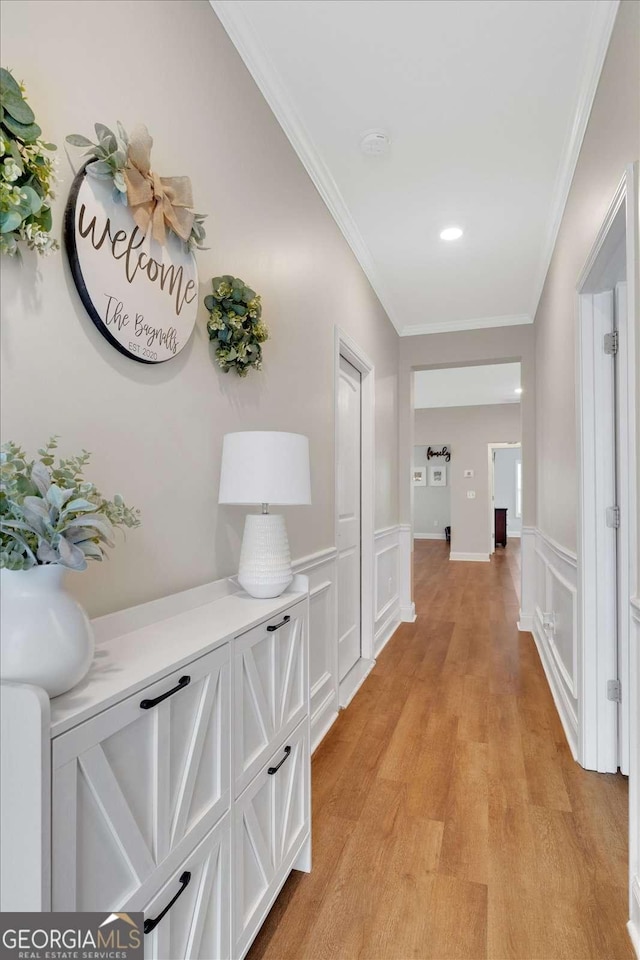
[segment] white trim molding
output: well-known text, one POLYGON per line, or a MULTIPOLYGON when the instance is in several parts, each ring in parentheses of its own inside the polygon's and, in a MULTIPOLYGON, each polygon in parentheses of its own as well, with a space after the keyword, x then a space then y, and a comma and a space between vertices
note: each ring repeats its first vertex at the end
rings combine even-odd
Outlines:
POLYGON ((240 5, 232 0, 210 0, 211 5, 256 83, 358 261, 396 330, 400 332, 401 326, 392 309, 393 300, 380 278, 371 253, 332 174, 322 158, 317 147, 296 110, 274 65, 265 53, 253 28, 240 5))
POLYGON ((601 73, 619 6, 619 0, 602 0, 593 6, 593 10, 576 111, 571 129, 564 145, 556 179, 547 231, 538 267, 531 305, 531 315, 535 317, 546 279, 583 141, 601 73))
POLYGON ((535 604, 535 572, 536 556, 535 551, 537 531, 535 527, 522 525, 521 534, 521 588, 520 609, 518 625, 519 630, 525 632, 533 632, 534 626, 535 604))
POLYGON ((630 741, 630 704, 635 696, 628 686, 634 679, 630 669, 630 640, 633 630, 628 602, 637 581, 637 540, 636 373, 635 368, 637 312, 637 254, 638 248, 637 165, 629 165, 625 170, 577 283, 576 389, 578 492, 578 552, 579 558, 578 611, 581 646, 580 706, 581 714, 579 761, 587 768, 602 772, 629 771, 630 741), (617 358, 605 354, 603 338, 616 327, 618 335, 617 358), (607 681, 619 679, 622 693, 619 704, 607 698, 607 681), (620 519, 618 532, 607 524, 607 509, 616 504, 620 519), (615 253, 624 250, 624 270, 615 253))
POLYGON ((449 561, 478 562, 490 562, 490 556, 488 552, 485 553, 481 552, 451 552, 449 556, 449 561))
POLYGON ((419 324, 405 326, 398 332, 402 337, 481 329, 498 327, 533 324, 533 317, 528 314, 518 314, 464 319, 460 320, 427 322, 419 324))
POLYGON ((630 735, 629 824, 630 918, 628 926, 629 933, 637 955, 640 960, 640 597, 632 597, 630 605, 632 628, 632 639, 630 653, 630 674, 634 681, 630 685, 631 696, 630 707, 630 735))
POLYGON ((416 618, 415 604, 412 598, 413 590, 413 532, 411 524, 400 524, 398 528, 400 551, 399 557, 400 563, 400 575, 399 579, 400 593, 400 616, 402 622, 415 622, 416 618))
POLYGON ((441 541, 446 540, 446 535, 443 533, 419 533, 417 532, 413 534, 414 540, 437 540, 441 541))

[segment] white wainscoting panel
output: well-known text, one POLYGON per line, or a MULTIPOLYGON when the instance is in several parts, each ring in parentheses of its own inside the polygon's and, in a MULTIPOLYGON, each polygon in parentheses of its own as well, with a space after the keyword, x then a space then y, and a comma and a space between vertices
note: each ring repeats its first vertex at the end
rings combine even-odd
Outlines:
MULTIPOLYGON (((534 598, 533 634, 547 679, 574 758, 578 756, 578 661, 579 649, 577 631, 577 559, 575 554, 566 550, 536 529, 535 540, 535 584, 532 591, 534 598)), ((531 536, 525 527, 523 540, 531 536)))
POLYGON ((390 638, 401 620, 400 609, 400 549, 399 528, 395 526, 375 533, 374 599, 375 605, 374 656, 378 655, 390 638))
POLYGON ((336 596, 336 562, 337 552, 334 547, 293 562, 294 573, 309 576, 310 600, 309 646, 309 668, 311 695, 310 709, 311 731, 311 751, 316 748, 337 717, 338 713, 337 617, 336 596))
MULTIPOLYGON (((315 750, 338 716, 339 706, 337 623, 337 551, 333 547, 294 561, 293 566, 294 573, 309 577, 310 597, 309 649, 311 743, 311 751, 315 750)), ((374 657, 380 652, 402 620, 414 621, 415 611, 411 598, 411 528, 396 525, 377 531, 374 536, 374 657)), ((351 693, 352 697, 373 664, 368 661, 369 666, 351 693)))

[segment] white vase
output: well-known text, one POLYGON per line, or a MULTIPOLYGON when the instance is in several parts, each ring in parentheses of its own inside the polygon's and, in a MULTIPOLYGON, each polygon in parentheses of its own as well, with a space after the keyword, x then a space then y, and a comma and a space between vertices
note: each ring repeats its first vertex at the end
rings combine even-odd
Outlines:
POLYGON ((68 690, 85 676, 92 661, 94 650, 93 634, 88 618, 81 607, 63 587, 64 567, 52 564, 33 567, 25 571, 1 570, 1 589, 0 679, 40 685, 52 698, 68 690))
POLYGON ((238 582, 254 598, 276 598, 291 584, 293 577, 289 545, 283 516, 271 514, 249 514, 246 518, 239 567, 238 582))

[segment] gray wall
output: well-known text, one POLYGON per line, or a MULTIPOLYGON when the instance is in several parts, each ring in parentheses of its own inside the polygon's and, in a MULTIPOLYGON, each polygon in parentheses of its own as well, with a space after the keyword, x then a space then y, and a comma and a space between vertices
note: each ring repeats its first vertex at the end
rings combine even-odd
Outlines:
POLYGON ((203 297, 212 276, 232 271, 263 295, 264 319, 271 329, 263 371, 244 380, 219 372, 208 344, 202 305, 193 339, 178 358, 159 366, 145 366, 119 354, 99 334, 79 301, 63 252, 44 261, 27 254, 22 265, 2 259, 2 434, 34 451, 50 434, 59 433, 65 455, 85 447, 95 453, 89 474, 107 494, 117 491, 143 510, 143 526, 118 544, 109 561, 69 577, 70 587, 93 616, 225 576, 236 571, 245 510, 216 506, 221 444, 224 432, 242 429, 296 430, 311 437, 313 506, 285 510, 294 558, 334 545, 334 325, 337 321, 373 360, 376 368, 376 527, 397 524, 398 337, 351 251, 262 96, 206 0, 171 0, 128 3, 6 0, 2 13, 2 61, 24 82, 46 139, 59 144, 60 178, 53 219, 58 237, 73 174, 63 146, 68 133, 92 135, 94 122, 147 125, 154 139, 152 164, 163 175, 190 175, 197 210, 207 213, 207 252, 196 254, 203 297))
POLYGON ((569 550, 577 550, 577 497, 575 369, 576 341, 576 284, 627 165, 638 159, 640 140, 640 4, 623 0, 620 6, 543 291, 535 318, 536 362, 538 525, 542 531, 569 550))
POLYGON ((520 535, 522 527, 522 518, 516 516, 516 464, 522 460, 522 453, 520 448, 500 448, 495 451, 494 472, 495 508, 503 507, 507 508, 507 530, 508 536, 520 535))
POLYGON ((521 440, 520 404, 473 406, 415 410, 415 438, 418 445, 430 443, 434 437, 448 437, 452 460, 447 465, 451 496, 452 553, 488 554, 490 539, 488 443, 493 442, 517 442, 521 440), (464 469, 472 469, 475 475, 470 480, 464 477, 464 469), (476 499, 467 499, 467 490, 476 490, 476 499))
POLYGON ((426 454, 429 445, 434 449, 440 449, 444 446, 451 447, 450 443, 435 442, 431 440, 427 445, 414 445, 414 466, 424 468, 426 472, 427 486, 413 486, 413 524, 414 536, 427 535, 433 538, 444 538, 444 527, 450 525, 451 503, 451 491, 449 471, 449 466, 443 458, 433 458, 427 462, 426 454), (441 465, 447 467, 447 486, 430 486, 429 481, 429 465, 441 465))

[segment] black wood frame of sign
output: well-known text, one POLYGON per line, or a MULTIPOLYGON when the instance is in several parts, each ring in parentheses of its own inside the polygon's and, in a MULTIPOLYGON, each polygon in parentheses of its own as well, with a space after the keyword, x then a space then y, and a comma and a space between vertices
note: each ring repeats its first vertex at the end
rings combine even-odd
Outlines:
POLYGON ((138 362, 151 365, 157 365, 152 361, 134 355, 125 349, 109 331, 103 322, 90 297, 83 277, 78 258, 75 231, 76 203, 80 189, 86 175, 86 163, 78 172, 74 178, 65 209, 63 229, 65 246, 73 279, 82 302, 92 321, 102 336, 117 350, 125 356, 138 362))

